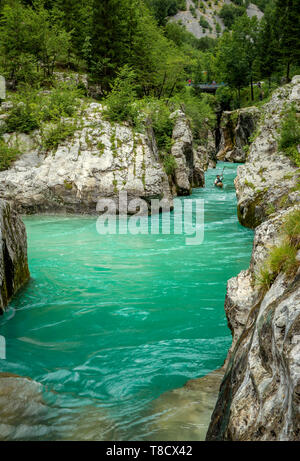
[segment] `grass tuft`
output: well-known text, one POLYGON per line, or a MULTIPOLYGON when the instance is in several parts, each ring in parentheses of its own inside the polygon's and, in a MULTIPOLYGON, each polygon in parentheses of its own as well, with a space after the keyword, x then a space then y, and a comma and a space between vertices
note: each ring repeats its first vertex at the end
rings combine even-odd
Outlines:
POLYGON ((300 262, 297 258, 297 254, 300 247, 300 210, 296 210, 288 215, 281 227, 281 232, 283 239, 281 245, 271 248, 269 255, 262 265, 255 277, 255 284, 261 289, 266 292, 271 286, 279 274, 283 272, 289 277, 294 276, 300 267, 300 262))

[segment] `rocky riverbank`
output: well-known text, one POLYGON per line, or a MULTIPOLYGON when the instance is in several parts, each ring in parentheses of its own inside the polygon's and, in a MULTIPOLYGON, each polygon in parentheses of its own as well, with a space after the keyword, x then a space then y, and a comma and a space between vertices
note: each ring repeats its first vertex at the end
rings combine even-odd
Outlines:
POLYGON ((218 148, 217 157, 218 161, 224 161, 242 163, 246 161, 247 155, 247 150, 250 140, 256 129, 261 116, 261 111, 256 107, 250 107, 232 111, 226 111, 222 114, 219 127, 220 137, 218 148))
POLYGON ((6 202, 0 199, 0 243, 1 247, 0 256, 0 314, 2 313, 12 297, 22 286, 29 278, 29 272, 27 258, 27 243, 25 226, 13 208, 6 202))
MULTIPOLYGON (((160 157, 151 123, 145 122, 144 132, 138 132, 127 124, 111 123, 104 118, 102 104, 90 101, 81 111, 75 132, 55 148, 47 151, 42 147, 41 132, 36 131, 29 135, 17 133, 4 134, 4 140, 10 145, 17 145, 21 152, 20 156, 8 170, 0 172, 0 197, 12 202, 19 212, 26 214, 50 212, 85 213, 95 213, 98 200, 102 198, 113 198, 118 205, 118 195, 120 191, 127 191, 129 198, 141 198, 149 202, 152 198, 165 199, 172 205, 172 198, 177 195, 189 195, 193 187, 204 187, 204 172, 193 144, 193 137, 188 119, 182 111, 178 110, 171 115, 174 124, 171 153, 172 161, 172 171, 167 174, 163 159, 160 157)), ((5 126, 5 110, 1 118, 5 126)))
MULTIPOLYGON (((228 281, 225 308, 229 326, 233 336, 233 341, 227 358, 225 375, 221 385, 218 399, 207 434, 207 440, 299 440, 300 430, 300 267, 292 273, 286 273, 282 268, 266 289, 257 284, 257 276, 272 248, 279 246, 283 242, 282 226, 289 215, 299 209, 299 170, 291 160, 278 151, 278 131, 282 114, 287 105, 294 104, 300 109, 300 77, 295 77, 291 83, 276 91, 269 103, 265 105, 256 138, 251 145, 245 165, 239 167, 235 183, 238 197, 238 213, 241 223, 249 227, 256 227, 250 268, 228 281)), ((300 255, 298 250, 297 260, 299 263, 300 255)))
POLYGON ((246 163, 238 168, 238 173, 235 183, 238 202, 238 216, 240 221, 244 226, 254 228, 267 219, 271 215, 279 210, 288 208, 300 202, 299 177, 300 179, 299 169, 292 160, 279 150, 278 142, 281 124, 286 110, 292 106, 300 111, 300 76, 296 76, 291 83, 282 87, 275 91, 270 101, 262 109, 259 125, 257 129, 255 138, 250 146, 246 163))

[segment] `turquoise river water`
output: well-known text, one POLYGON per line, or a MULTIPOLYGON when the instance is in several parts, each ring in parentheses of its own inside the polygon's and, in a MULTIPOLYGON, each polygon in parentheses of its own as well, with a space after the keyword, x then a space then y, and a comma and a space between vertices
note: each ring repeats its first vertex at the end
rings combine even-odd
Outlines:
MULTIPOLYGON (((198 246, 185 244, 186 235, 99 235, 96 230, 96 217, 33 216, 24 218, 28 235, 28 245, 31 280, 12 302, 7 313, 0 319, 0 334, 6 338, 7 359, 0 361, 1 370, 32 378, 43 385, 43 412, 39 404, 26 421, 15 422, 18 427, 9 437, 23 439, 44 439, 75 438, 118 440, 151 440, 151 425, 156 416, 150 409, 154 400, 164 392, 183 386, 187 380, 205 375, 223 364, 231 339, 224 312, 226 281, 248 266, 252 247, 253 232, 242 227, 237 221, 235 192, 233 182, 238 165, 226 164, 224 190, 218 190, 213 185, 215 174, 223 169, 223 165, 218 163, 218 169, 206 172, 206 189, 194 189, 193 195, 185 200, 200 198, 205 199, 205 241, 198 246)), ((161 215, 146 219, 162 219, 161 215)))

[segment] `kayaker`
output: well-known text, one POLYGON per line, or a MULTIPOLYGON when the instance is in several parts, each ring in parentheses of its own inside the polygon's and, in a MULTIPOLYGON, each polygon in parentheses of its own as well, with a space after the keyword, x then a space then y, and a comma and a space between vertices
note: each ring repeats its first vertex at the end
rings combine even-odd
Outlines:
POLYGON ((215 186, 219 187, 223 187, 223 174, 222 176, 218 175, 217 175, 215 180, 214 182, 215 186))

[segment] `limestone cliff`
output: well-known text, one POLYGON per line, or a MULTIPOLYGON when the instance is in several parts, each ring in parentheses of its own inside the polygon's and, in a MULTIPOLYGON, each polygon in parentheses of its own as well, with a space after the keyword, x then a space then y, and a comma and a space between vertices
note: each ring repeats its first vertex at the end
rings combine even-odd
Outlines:
POLYGON ((0 314, 3 312, 10 299, 16 292, 29 278, 29 272, 27 260, 27 243, 25 226, 17 214, 7 202, 0 200, 0 314))
POLYGON ((250 269, 243 271, 236 277, 228 281, 225 309, 229 325, 233 335, 233 342, 226 361, 227 365, 225 376, 221 385, 218 399, 207 435, 207 440, 227 440, 244 441, 267 440, 299 440, 300 432, 300 270, 294 277, 290 278, 281 273, 267 292, 262 294, 254 283, 255 272, 271 246, 277 243, 279 238, 278 231, 284 217, 291 210, 286 210, 262 224, 256 229, 250 269))
MULTIPOLYGON (((198 2, 191 0, 186 0, 186 11, 179 11, 176 15, 169 18, 170 22, 177 22, 183 25, 191 33, 197 38, 201 38, 207 36, 215 38, 219 36, 221 31, 224 31, 225 26, 221 17, 220 16, 220 9, 226 4, 231 4, 236 5, 236 2, 232 2, 229 0, 224 0, 202 2, 198 2), (204 20, 208 23, 203 28, 203 20, 204 20)), ((249 17, 257 16, 260 20, 263 15, 262 11, 253 3, 249 3, 247 6, 246 12, 249 17)))
POLYGON ((225 111, 222 115, 220 123, 220 135, 221 133, 220 142, 218 148, 217 159, 224 161, 241 163, 246 161, 247 154, 246 152, 249 140, 255 131, 262 112, 256 107, 250 107, 232 111, 225 111))
MULTIPOLYGON (((256 227, 252 256, 249 268, 228 281, 225 308, 229 326, 233 336, 232 344, 225 363, 226 367, 225 375, 221 385, 218 399, 207 434, 207 440, 225 440, 244 441, 267 440, 300 440, 300 266, 295 273, 287 275, 281 270, 266 290, 257 284, 257 274, 273 246, 278 247, 283 240, 281 228, 289 214, 299 209, 299 196, 295 186, 297 182, 297 169, 290 160, 277 151, 277 129, 279 125, 281 111, 285 104, 299 104, 300 79, 296 76, 292 83, 276 91, 270 102, 265 106, 258 136, 252 145, 245 165, 239 167, 236 180, 239 214, 242 223, 256 227), (262 179, 260 172, 263 167, 266 171, 264 184, 266 188, 258 192, 262 179), (271 215, 266 212, 271 203, 275 205, 271 215), (253 182, 254 188, 246 186, 249 177, 253 182), (286 194, 286 201, 281 199, 286 194)), ((296 259, 300 260, 300 250, 296 259)))
POLYGON ((235 184, 238 201, 238 216, 240 221, 244 226, 254 228, 265 220, 274 212, 279 209, 285 209, 300 201, 299 180, 299 168, 285 155, 278 148, 279 132, 282 118, 285 110, 293 104, 300 111, 300 76, 295 76, 291 83, 280 88, 274 92, 272 98, 261 110, 261 117, 256 136, 250 147, 245 165, 239 166, 235 184))
POLYGON ((117 198, 119 191, 126 190, 129 197, 140 197, 149 202, 152 198, 167 199, 171 204, 173 195, 189 195, 193 187, 200 187, 204 185, 204 173, 196 162, 197 158, 193 148, 193 138, 189 124, 184 114, 180 111, 173 114, 174 124, 172 154, 176 162, 175 172, 168 177, 164 168, 163 160, 159 156, 152 130, 150 125, 142 134, 137 132, 127 124, 113 124, 104 119, 101 104, 94 102, 89 104, 82 111, 81 116, 74 134, 63 142, 55 149, 46 151, 41 146, 41 133, 37 132, 30 135, 20 134, 5 134, 4 139, 9 143, 17 143, 23 155, 8 170, 0 172, 0 196, 14 203, 18 211, 24 213, 50 212, 95 213, 98 200, 105 197, 117 198))

